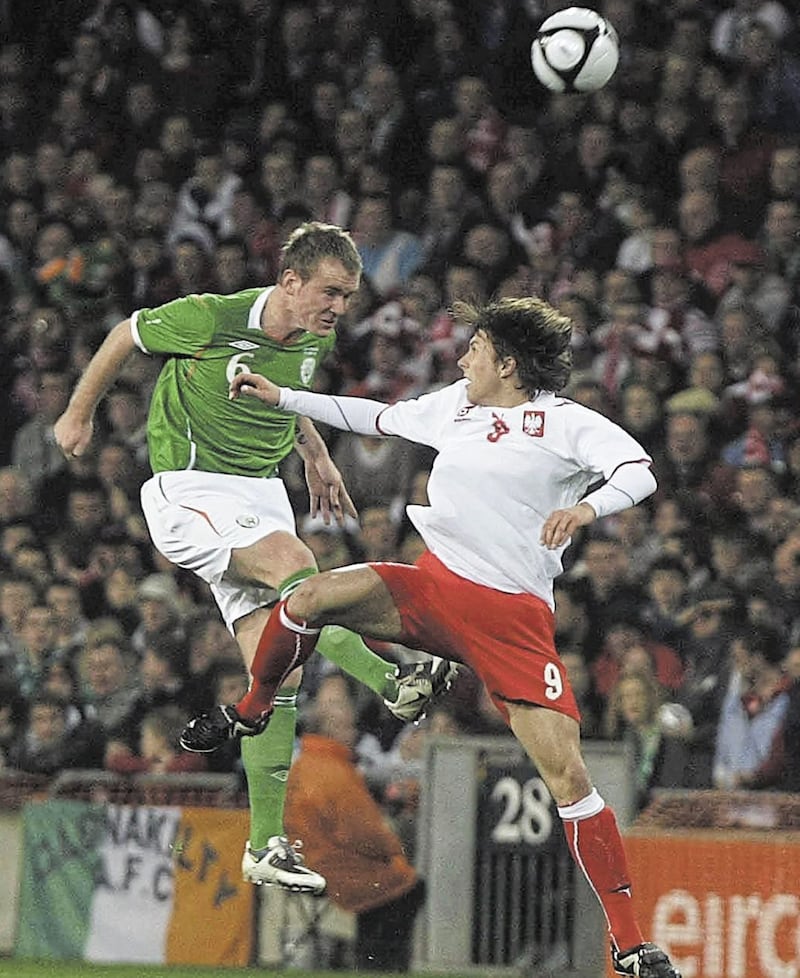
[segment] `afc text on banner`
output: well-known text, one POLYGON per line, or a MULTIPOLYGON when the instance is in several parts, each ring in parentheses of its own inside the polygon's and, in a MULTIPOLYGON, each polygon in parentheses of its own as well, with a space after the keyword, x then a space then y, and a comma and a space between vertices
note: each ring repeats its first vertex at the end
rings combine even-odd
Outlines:
POLYGON ((240 810, 95 804, 72 801, 49 801, 26 805, 23 814, 24 847, 16 953, 18 957, 70 959, 75 958, 89 961, 245 965, 250 963, 253 941, 253 888, 241 880, 240 859, 248 824, 246 813, 240 810))

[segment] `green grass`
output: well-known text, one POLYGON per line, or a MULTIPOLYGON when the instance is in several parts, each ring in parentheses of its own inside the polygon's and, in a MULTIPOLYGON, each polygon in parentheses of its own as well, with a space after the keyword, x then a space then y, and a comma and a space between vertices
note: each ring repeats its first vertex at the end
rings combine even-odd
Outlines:
MULTIPOLYGON (((196 966, 171 966, 134 964, 124 965, 92 964, 80 961, 32 961, 0 957, 0 976, 11 978, 241 978, 253 974, 287 974, 294 978, 341 978, 347 972, 314 972, 268 968, 264 966, 249 968, 223 968, 196 966)), ((404 978, 438 978, 433 974, 427 973, 423 976, 409 974, 404 978)), ((367 972, 358 972, 359 978, 371 978, 367 972)), ((447 978, 466 978, 448 973, 447 978)), ((384 974, 379 978, 388 978, 384 974)))
POLYGON ((80 961, 32 961, 12 959, 0 959, 0 975, 16 978, 133 978, 137 976, 144 978, 242 978, 242 974, 248 974, 251 969, 231 969, 195 966, 169 967, 161 965, 154 966, 141 964, 121 965, 93 964, 80 961))
MULTIPOLYGON (((92 964, 80 961, 34 961, 0 958, 0 976, 11 978, 241 978, 257 971, 262 974, 273 973, 273 969, 260 968, 225 968, 194 966, 171 966, 135 964, 126 965, 92 964)), ((329 978, 332 973, 291 971, 293 978, 329 978)))
MULTIPOLYGON (((263 968, 224 968, 197 966, 175 966, 132 964, 127 965, 95 964, 79 961, 34 961, 0 958, 0 975, 12 978, 242 978, 252 972, 272 973, 272 969, 263 968)), ((332 973, 292 971, 292 975, 298 978, 329 978, 332 973)))
POLYGON ((136 974, 144 978, 235 978, 240 978, 250 970, 245 968, 211 968, 191 967, 169 968, 163 965, 129 964, 89 964, 84 961, 26 961, 9 958, 0 961, 0 974, 6 974, 2 964, 8 964, 8 977, 21 978, 133 978, 136 974))

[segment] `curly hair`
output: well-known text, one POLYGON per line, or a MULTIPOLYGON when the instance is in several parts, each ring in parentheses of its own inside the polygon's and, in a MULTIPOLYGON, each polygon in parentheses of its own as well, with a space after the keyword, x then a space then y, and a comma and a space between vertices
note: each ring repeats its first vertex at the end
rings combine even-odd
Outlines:
POLYGON ((554 392, 562 390, 569 380, 572 364, 571 339, 572 321, 538 297, 500 299, 481 306, 464 302, 454 302, 453 313, 458 320, 471 327, 474 332, 481 331, 490 339, 498 358, 512 357, 515 361, 521 388, 530 398, 543 391, 554 392))

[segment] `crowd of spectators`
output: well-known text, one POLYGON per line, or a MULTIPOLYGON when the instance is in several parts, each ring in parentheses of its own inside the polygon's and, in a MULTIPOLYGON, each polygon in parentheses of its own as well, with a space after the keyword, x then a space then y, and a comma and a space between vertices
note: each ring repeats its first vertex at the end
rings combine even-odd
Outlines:
MULTIPOLYGON (((654 786, 800 789, 800 63, 797 0, 606 0, 598 5, 620 33, 620 66, 610 85, 591 95, 556 95, 540 89, 529 68, 529 43, 540 20, 565 4, 548 0, 354 0, 342 5, 323 0, 67 0, 0 5, 0 412, 0 765, 50 775, 66 767, 103 766, 116 772, 195 770, 207 762, 175 749, 186 716, 241 694, 244 667, 201 582, 165 562, 149 543, 137 493, 147 471, 145 421, 158 361, 137 354, 103 404, 91 452, 64 460, 51 434, 76 378, 111 326, 134 311, 192 291, 228 292, 273 281, 280 244, 292 227, 311 218, 351 228, 366 270, 319 389, 390 400, 415 395, 455 379, 464 336, 448 312, 454 300, 537 293, 574 318, 574 371, 567 395, 615 418, 652 453, 659 489, 651 501, 595 525, 575 539, 556 590, 558 641, 583 708, 585 736, 631 738, 641 805, 654 786)), ((339 531, 309 521, 302 472, 290 463, 285 472, 301 529, 323 569, 359 559, 415 559, 421 543, 404 518, 404 503, 423 500, 430 457, 398 443, 332 433, 330 444, 362 517, 339 531)), ((414 808, 421 740, 427 729, 497 734, 503 725, 465 669, 449 698, 422 727, 402 732, 378 703, 361 702, 362 762, 372 784, 399 816, 414 808)), ((236 769, 236 749, 206 759, 214 770, 236 769)), ((304 693, 311 698, 325 666, 312 659, 304 693)))

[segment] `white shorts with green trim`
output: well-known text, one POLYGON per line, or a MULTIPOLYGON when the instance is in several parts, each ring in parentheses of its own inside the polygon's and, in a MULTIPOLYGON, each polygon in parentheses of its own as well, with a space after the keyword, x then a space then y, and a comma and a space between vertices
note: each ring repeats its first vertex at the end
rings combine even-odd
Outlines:
POLYGON ((248 585, 228 580, 226 576, 233 549, 246 548, 271 533, 280 530, 296 535, 295 518, 282 480, 278 478, 257 478, 190 471, 158 473, 141 486, 141 503, 151 537, 158 551, 169 561, 192 571, 208 583, 225 622, 232 633, 234 621, 258 608, 274 604, 278 593, 271 588, 248 585))

